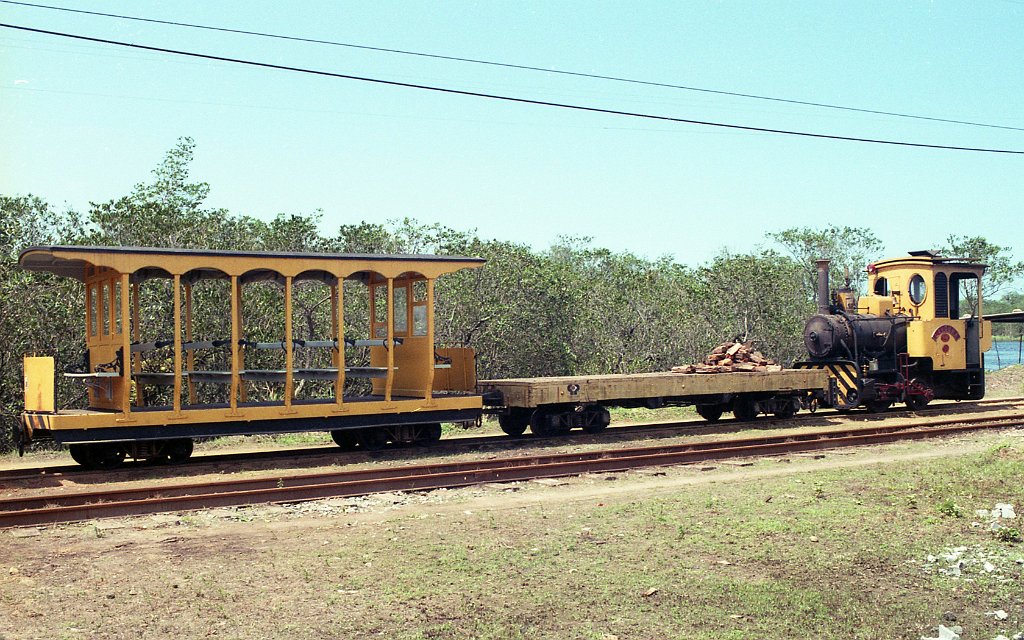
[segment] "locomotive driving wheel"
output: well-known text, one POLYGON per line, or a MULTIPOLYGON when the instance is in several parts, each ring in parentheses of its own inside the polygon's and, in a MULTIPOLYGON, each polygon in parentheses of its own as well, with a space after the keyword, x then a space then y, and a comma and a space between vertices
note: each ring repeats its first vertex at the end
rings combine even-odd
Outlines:
POLYGON ((865 406, 868 412, 873 413, 880 413, 885 411, 890 407, 892 403, 890 400, 878 399, 874 399, 869 401, 865 402, 865 406))
MULTIPOLYGON (((907 392, 905 395, 905 403, 908 408, 913 411, 917 411, 922 409, 928 405, 930 399, 927 395, 907 392)), ((922 388, 930 391, 930 386, 926 380, 919 378, 913 378, 908 386, 911 388, 922 388)))

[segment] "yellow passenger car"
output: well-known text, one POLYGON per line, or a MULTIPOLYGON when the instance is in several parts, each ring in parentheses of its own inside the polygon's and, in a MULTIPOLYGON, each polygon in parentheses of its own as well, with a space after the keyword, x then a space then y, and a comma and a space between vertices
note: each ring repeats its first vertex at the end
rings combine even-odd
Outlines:
POLYGON ((83 283, 84 352, 78 367, 58 372, 53 356, 29 354, 25 359, 25 410, 19 436, 20 444, 47 438, 68 444, 75 461, 91 467, 117 464, 126 457, 181 460, 191 455, 193 438, 234 434, 330 431, 341 447, 377 448, 389 441, 432 441, 440 437, 440 422, 475 420, 481 413, 481 397, 476 393, 474 356, 468 348, 437 349, 434 336, 434 282, 442 275, 483 265, 483 259, 467 257, 247 252, 123 247, 56 246, 26 248, 19 257, 22 268, 76 279, 83 283), (281 335, 262 341, 250 339, 242 312, 244 296, 251 285, 272 281, 283 316, 281 335), (205 281, 219 281, 224 288, 221 300, 226 335, 194 335, 193 289, 205 281), (318 337, 295 331, 293 289, 311 283, 321 286, 331 317, 318 337), (163 280, 170 326, 143 327, 142 298, 152 290, 141 286, 154 279, 163 280), (357 293, 368 312, 368 335, 348 335, 345 324, 346 283, 360 283, 357 293), (86 407, 59 408, 54 399, 54 377, 58 374, 72 379, 88 388, 86 407), (320 351, 319 366, 297 366, 296 355, 307 350, 320 351), (274 367, 246 367, 246 360, 263 362, 262 354, 273 354, 281 363, 274 367), (321 394, 297 399, 296 385, 320 388, 321 394), (355 379, 365 379, 365 393, 345 394, 355 379), (221 368, 203 368, 202 362, 223 362, 221 368), (265 391, 262 398, 251 398, 256 385, 265 391), (143 331, 160 334, 144 342, 143 331))

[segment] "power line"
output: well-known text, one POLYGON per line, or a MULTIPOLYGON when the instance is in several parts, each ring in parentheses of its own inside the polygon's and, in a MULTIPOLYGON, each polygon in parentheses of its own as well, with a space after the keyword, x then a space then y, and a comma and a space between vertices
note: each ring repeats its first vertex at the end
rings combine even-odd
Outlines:
POLYGON ((976 122, 862 108, 714 89, 634 79, 629 78, 524 65, 382 47, 222 27, 84 10, 11 0, 0 0, 0 3, 89 15, 181 27, 291 41, 334 46, 363 50, 443 60, 577 77, 696 92, 822 108, 977 127, 1019 131, 1024 131, 1022 127, 976 122))
POLYGON ((954 146, 855 137, 767 128, 623 111, 604 108, 569 104, 454 89, 450 88, 402 82, 255 61, 151 46, 1 23, 0 27, 34 33, 143 50, 237 64, 260 68, 272 69, 391 86, 516 103, 527 104, 577 111, 707 126, 712 127, 815 138, 919 148, 1024 155, 1024 151, 1016 150, 954 146))

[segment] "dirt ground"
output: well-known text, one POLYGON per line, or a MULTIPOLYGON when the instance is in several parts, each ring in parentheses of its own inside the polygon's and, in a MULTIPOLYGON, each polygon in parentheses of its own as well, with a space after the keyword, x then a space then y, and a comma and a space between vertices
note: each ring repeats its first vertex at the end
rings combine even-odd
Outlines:
POLYGON ((571 638, 914 638, 936 634, 937 624, 962 625, 965 640, 1024 631, 1023 549, 1020 544, 999 541, 977 510, 1008 501, 1024 512, 1024 438, 1020 432, 1004 433, 758 460, 412 494, 393 494, 291 505, 204 511, 0 532, 0 634, 5 638, 571 638), (951 552, 959 554, 962 577, 946 576, 951 552), (985 614, 1005 610, 1006 621, 985 614))
POLYGON ((1015 365, 990 373, 986 377, 986 395, 989 397, 1000 397, 1015 396, 1024 394, 1024 366, 1015 365))

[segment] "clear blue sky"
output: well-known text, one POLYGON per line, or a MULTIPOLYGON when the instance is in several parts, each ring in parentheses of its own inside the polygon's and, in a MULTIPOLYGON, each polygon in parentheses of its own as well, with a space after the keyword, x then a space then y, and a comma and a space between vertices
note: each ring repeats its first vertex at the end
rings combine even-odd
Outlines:
MULTIPOLYGON (((544 248, 561 235, 589 235, 597 245, 652 256, 670 254, 692 266, 723 250, 748 251, 765 242, 764 233, 794 226, 852 225, 869 227, 885 239, 888 254, 941 245, 948 233, 986 236, 1024 257, 1024 156, 914 149, 721 130, 445 95, 140 52, 0 29, 0 194, 33 194, 78 208, 129 193, 182 135, 198 143, 192 177, 212 185, 210 205, 258 217, 323 210, 327 233, 343 223, 410 217, 544 248)), ((61 6, 529 65, 1024 128, 1024 2, 1009 0, 970 2, 338 2, 222 1, 214 3, 51 0, 61 6)), ((0 22, 349 74, 630 111, 756 126, 927 143, 1024 150, 1024 131, 961 126, 290 42, 85 16, 0 4, 0 22)))

